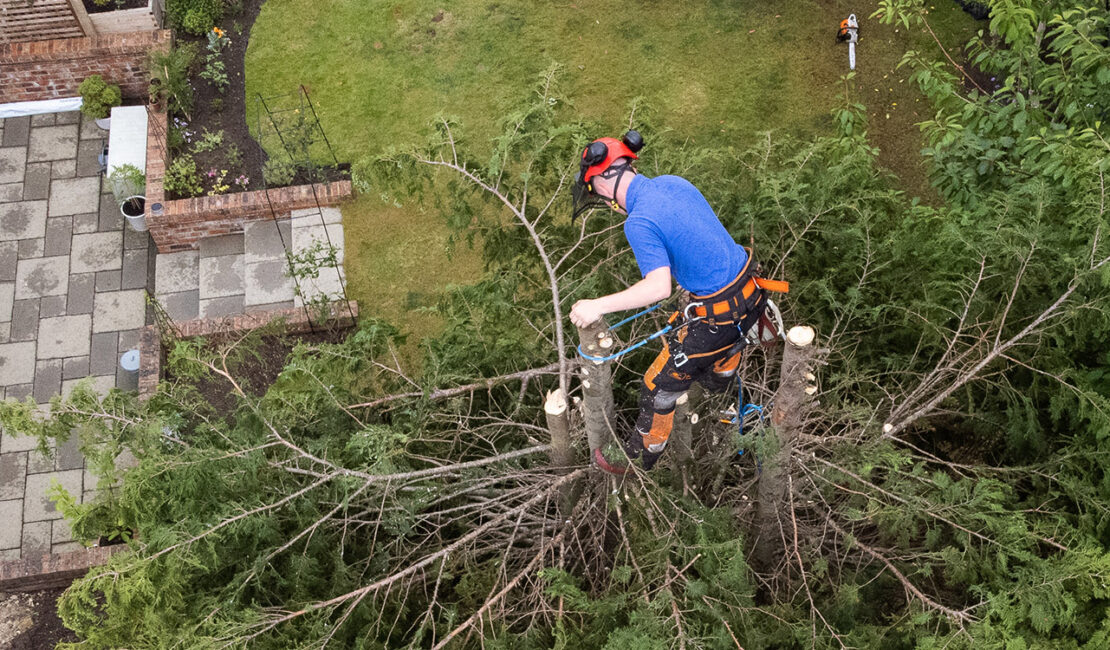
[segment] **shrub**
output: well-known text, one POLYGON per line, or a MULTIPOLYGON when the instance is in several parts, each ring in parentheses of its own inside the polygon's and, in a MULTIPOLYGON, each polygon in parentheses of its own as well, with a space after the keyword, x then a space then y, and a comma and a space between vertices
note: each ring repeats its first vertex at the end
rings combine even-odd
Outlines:
POLYGON ((202 180, 195 161, 191 155, 186 154, 176 157, 166 172, 163 185, 166 192, 179 196, 192 197, 200 195, 203 191, 202 180))
POLYGON ((120 105, 122 98, 120 87, 113 84, 109 84, 99 75, 94 74, 86 78, 79 86, 79 93, 82 98, 81 112, 93 119, 101 119, 109 116, 111 108, 120 105))
POLYGON ((224 5, 221 0, 168 0, 166 4, 166 12, 172 24, 191 34, 200 35, 205 33, 223 17, 224 5))
POLYGON ((291 163, 286 161, 275 159, 270 159, 265 163, 263 173, 264 179, 267 185, 273 187, 287 186, 292 183, 296 172, 296 167, 291 163))
POLYGON ((189 117, 194 105, 194 95, 189 83, 189 73, 195 62, 197 54, 197 47, 195 43, 184 43, 165 52, 155 50, 150 52, 147 63, 152 85, 158 85, 158 90, 168 101, 168 108, 189 117))

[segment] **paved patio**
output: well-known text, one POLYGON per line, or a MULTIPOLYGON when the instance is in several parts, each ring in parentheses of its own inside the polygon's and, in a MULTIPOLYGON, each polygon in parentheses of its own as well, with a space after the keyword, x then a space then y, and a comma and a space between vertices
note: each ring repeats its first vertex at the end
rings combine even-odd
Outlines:
MULTIPOLYGON (((21 400, 31 395, 40 405, 89 376, 96 390, 137 389, 137 375, 119 369, 119 355, 138 346, 138 330, 147 323, 144 289, 153 287, 154 249, 147 234, 127 228, 110 192, 100 177, 97 158, 107 134, 75 112, 0 120, 0 397, 21 400)), ((36 440, 0 432, 0 561, 49 552, 57 553, 80 548, 45 493, 55 480, 83 502, 96 486, 73 439, 47 459, 34 450, 36 440)))

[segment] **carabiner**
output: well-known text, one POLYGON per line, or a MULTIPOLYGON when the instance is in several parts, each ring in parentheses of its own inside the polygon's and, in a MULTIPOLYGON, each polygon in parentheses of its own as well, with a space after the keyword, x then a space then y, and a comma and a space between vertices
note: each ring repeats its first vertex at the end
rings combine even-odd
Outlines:
POLYGON ((696 316, 691 318, 689 313, 691 308, 699 306, 704 307, 704 302, 690 302, 686 307, 683 312, 683 316, 686 321, 691 322, 702 319, 704 317, 696 316))

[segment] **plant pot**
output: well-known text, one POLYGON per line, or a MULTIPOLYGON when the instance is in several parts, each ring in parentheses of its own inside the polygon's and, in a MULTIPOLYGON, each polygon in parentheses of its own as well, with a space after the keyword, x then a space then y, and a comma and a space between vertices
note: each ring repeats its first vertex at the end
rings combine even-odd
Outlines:
POLYGON ((95 123, 100 129, 105 130, 109 130, 110 126, 110 117, 103 118, 97 119, 96 118, 95 123))
POLYGON ((121 204, 120 208, 121 212, 126 219, 128 223, 135 231, 144 232, 148 230, 145 220, 145 197, 141 196, 131 196, 124 200, 121 204))

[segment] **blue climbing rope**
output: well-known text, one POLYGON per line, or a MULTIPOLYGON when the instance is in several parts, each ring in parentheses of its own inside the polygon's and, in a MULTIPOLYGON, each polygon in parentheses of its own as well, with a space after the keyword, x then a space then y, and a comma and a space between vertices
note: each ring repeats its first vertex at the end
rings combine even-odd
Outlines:
MULTIPOLYGON (((744 432, 744 418, 750 414, 755 413, 759 413, 759 421, 763 422, 764 411, 762 406, 752 403, 745 403, 743 396, 742 382, 738 371, 737 376, 738 389, 737 393, 738 399, 737 404, 738 410, 737 417, 739 437, 743 438, 744 432)), ((744 455, 744 448, 738 449, 738 455, 744 455)))
MULTIPOLYGON (((580 356, 588 360, 598 363, 611 361, 621 357, 645 345, 649 342, 672 331, 673 326, 669 324, 640 341, 620 351, 610 355, 601 357, 591 355, 583 351, 581 344, 577 345, 577 350, 580 356)), ((662 304, 657 304, 622 320, 608 327, 606 331, 611 331, 617 328, 652 312, 659 308, 662 304)))

